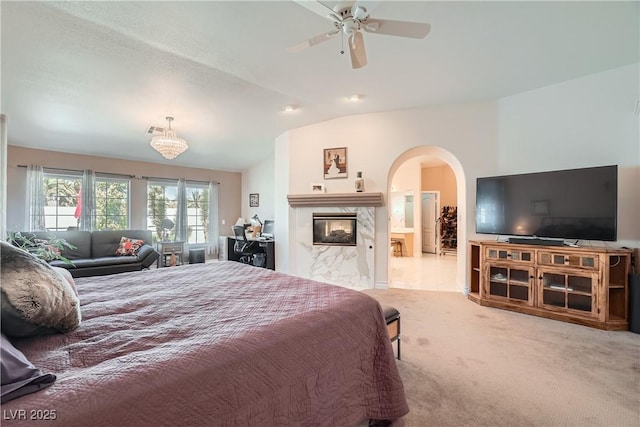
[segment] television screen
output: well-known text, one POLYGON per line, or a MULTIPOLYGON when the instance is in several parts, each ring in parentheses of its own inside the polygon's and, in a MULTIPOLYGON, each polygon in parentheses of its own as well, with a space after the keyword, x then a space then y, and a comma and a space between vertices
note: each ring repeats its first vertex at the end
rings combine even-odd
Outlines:
POLYGON ((616 241, 617 237, 617 165, 599 167, 477 178, 476 207, 476 232, 482 234, 491 234, 586 240, 616 241))

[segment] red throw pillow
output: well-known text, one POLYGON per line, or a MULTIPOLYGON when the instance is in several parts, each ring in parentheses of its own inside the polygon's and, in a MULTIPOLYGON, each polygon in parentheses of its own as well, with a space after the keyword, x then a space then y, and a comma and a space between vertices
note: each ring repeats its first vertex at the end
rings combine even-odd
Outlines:
POLYGON ((125 237, 122 237, 120 242, 119 247, 116 251, 116 255, 125 256, 135 256, 138 250, 144 243, 144 241, 139 239, 133 239, 125 237))

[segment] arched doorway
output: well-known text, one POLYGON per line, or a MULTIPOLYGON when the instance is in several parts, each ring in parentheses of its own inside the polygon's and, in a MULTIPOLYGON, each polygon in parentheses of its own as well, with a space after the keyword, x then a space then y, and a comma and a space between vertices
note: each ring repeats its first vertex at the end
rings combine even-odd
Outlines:
MULTIPOLYGON (((443 289, 467 293, 465 271, 467 227, 464 214, 467 209, 466 192, 466 181, 460 162, 448 151, 439 147, 431 146, 420 146, 407 150, 395 159, 390 168, 387 180, 387 190, 389 205, 389 247, 392 248, 391 241, 392 235, 395 239, 403 236, 397 233, 405 231, 409 234, 421 233, 418 237, 412 241, 403 243, 413 246, 412 250, 407 251, 402 254, 411 258, 394 258, 393 250, 389 250, 388 275, 388 282, 390 287, 394 287, 394 276, 408 273, 400 268, 413 265, 419 268, 432 268, 420 260, 432 262, 437 262, 438 268, 454 270, 444 272, 455 284, 443 289), (423 166, 443 167, 451 171, 455 179, 455 197, 457 204, 458 217, 457 226, 457 254, 447 259, 438 259, 443 256, 439 247, 433 256, 422 256, 422 237, 423 229, 421 208, 423 195, 422 178, 423 166), (408 214, 404 215, 398 207, 397 202, 401 196, 408 197, 413 204, 413 218, 408 214), (397 221, 401 217, 408 222, 397 221), (403 227, 409 224, 413 227, 403 227)), ((420 280, 421 271, 412 271, 412 281, 420 280)))

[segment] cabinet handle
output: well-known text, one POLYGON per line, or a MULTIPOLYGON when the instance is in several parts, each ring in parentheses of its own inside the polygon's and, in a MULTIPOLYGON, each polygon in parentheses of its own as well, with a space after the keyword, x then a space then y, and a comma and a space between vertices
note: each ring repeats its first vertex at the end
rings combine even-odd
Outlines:
POLYGON ((538 280, 542 280, 543 278, 544 277, 540 276, 539 275, 538 280))

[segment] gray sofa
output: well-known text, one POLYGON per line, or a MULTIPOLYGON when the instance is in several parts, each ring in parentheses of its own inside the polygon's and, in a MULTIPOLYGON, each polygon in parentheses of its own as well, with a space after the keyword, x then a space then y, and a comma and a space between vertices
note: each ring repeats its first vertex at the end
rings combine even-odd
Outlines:
POLYGON ((150 230, 106 230, 102 231, 58 231, 22 232, 21 234, 29 238, 42 239, 47 239, 53 236, 64 239, 76 249, 64 248, 60 253, 74 264, 72 266, 60 260, 49 261, 50 265, 68 269, 73 277, 82 277, 104 275, 125 272, 138 271, 151 266, 159 258, 159 254, 152 245, 152 235, 150 230), (116 254, 122 237, 144 240, 145 244, 140 247, 134 256, 121 256, 116 254))

